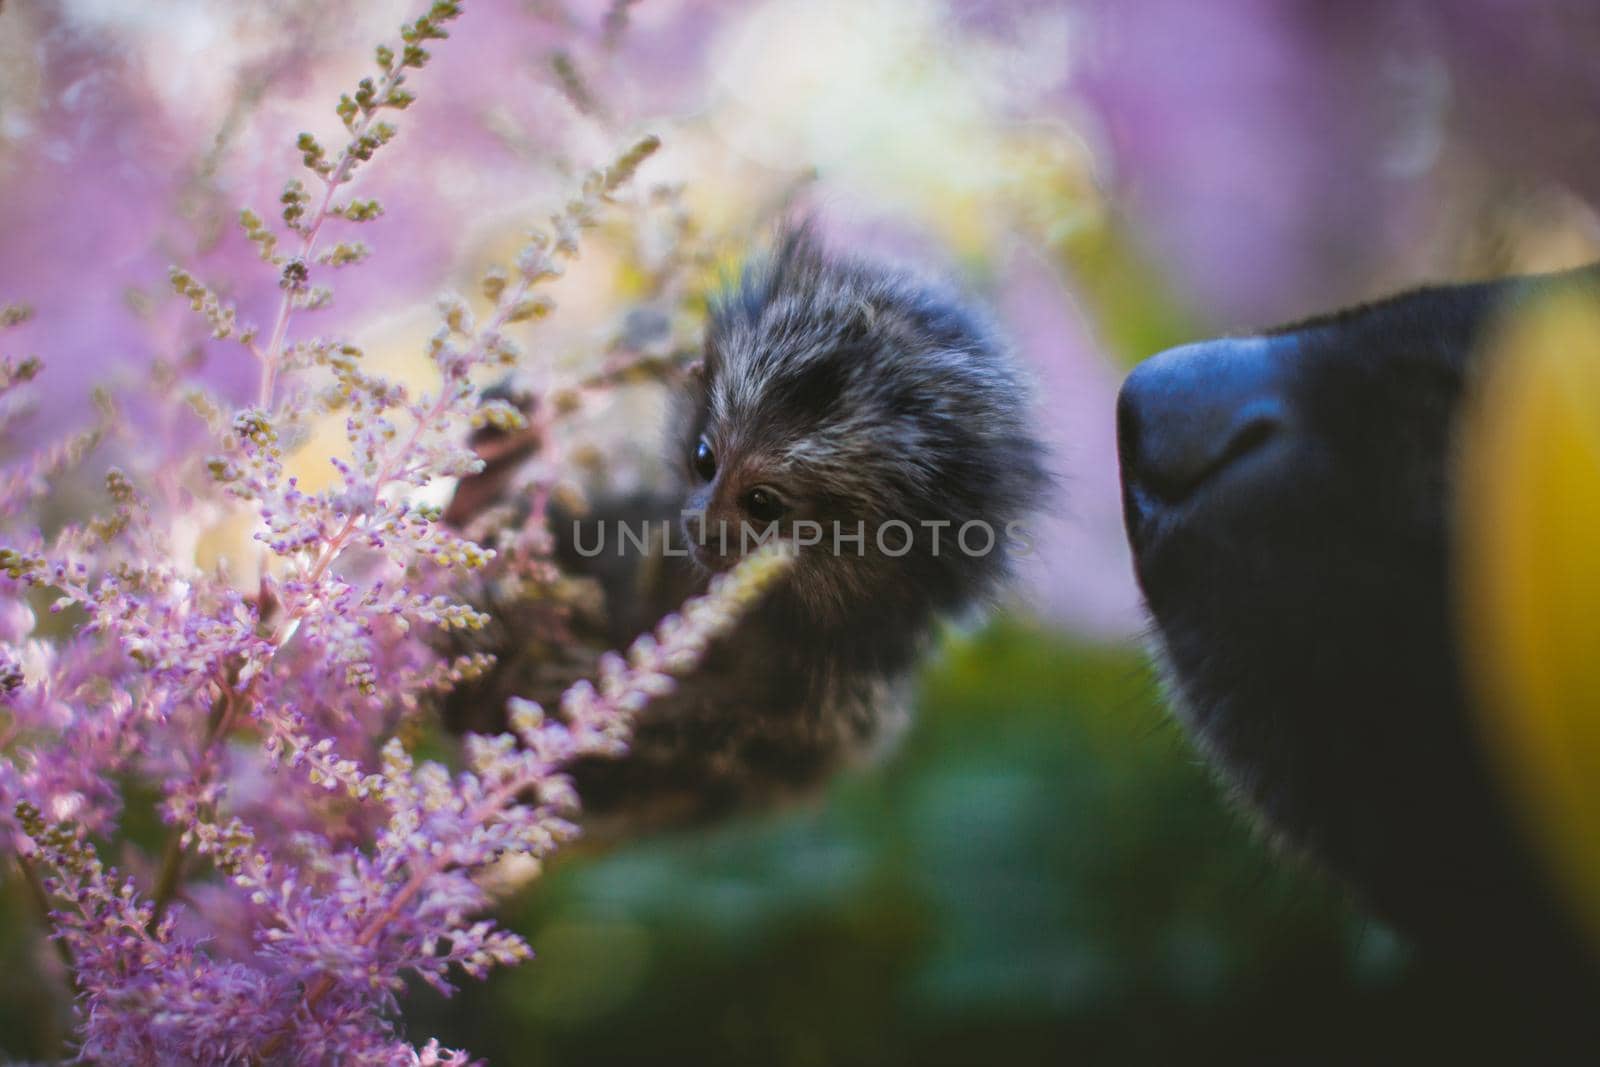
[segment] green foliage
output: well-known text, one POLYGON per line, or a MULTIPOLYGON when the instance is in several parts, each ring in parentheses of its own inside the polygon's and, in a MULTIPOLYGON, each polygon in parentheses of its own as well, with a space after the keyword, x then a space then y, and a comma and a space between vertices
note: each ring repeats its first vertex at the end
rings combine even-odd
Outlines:
POLYGON ((923 681, 920 723, 894 761, 842 784, 820 805, 710 834, 670 839, 564 866, 545 881, 513 925, 532 934, 543 958, 444 1004, 425 1007, 413 1025, 461 1041, 495 1062, 773 1064, 1038 1063, 1063 1054, 1091 1063, 1170 1062, 1239 1040, 1254 1014, 1269 1010, 1284 1015, 1267 1029, 1285 1036, 1323 1009, 1319 996, 1352 1011, 1379 985, 1395 983, 1399 962, 1389 938, 1354 921, 1333 893, 1269 858, 1230 811, 1158 706, 1153 683, 1132 651, 1079 648, 1043 633, 1010 625, 961 642, 923 681))

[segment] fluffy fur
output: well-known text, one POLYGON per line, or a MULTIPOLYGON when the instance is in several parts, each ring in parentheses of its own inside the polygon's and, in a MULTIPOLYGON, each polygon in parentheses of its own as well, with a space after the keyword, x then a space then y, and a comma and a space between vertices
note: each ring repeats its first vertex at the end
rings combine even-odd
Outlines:
MULTIPOLYGON (((586 516, 552 515, 561 562, 568 571, 593 574, 605 589, 605 623, 595 647, 621 644, 735 560, 771 524, 788 537, 820 532, 782 583, 674 694, 653 702, 639 720, 628 756, 573 767, 589 823, 628 829, 703 819, 813 788, 836 770, 880 750, 904 720, 896 686, 929 644, 937 618, 979 605, 997 589, 1008 568, 1006 527, 1032 512, 1047 488, 1021 375, 989 326, 954 292, 887 267, 827 254, 809 229, 789 229, 713 306, 703 359, 678 396, 670 445, 682 485, 622 501, 602 501, 586 516), (600 523, 614 538, 616 521, 675 520, 685 511, 704 513, 646 556, 583 558, 574 545, 594 545, 600 523), (993 551, 970 555, 954 543, 962 524, 984 522, 996 533, 993 551), (834 523, 853 541, 833 542, 834 523), (666 551, 687 546, 686 560, 666 551), (748 506, 759 489, 764 507, 748 506)), ((483 682, 453 698, 458 724, 498 713, 507 695, 548 696, 575 673, 551 667, 554 649, 529 646, 513 612, 499 611, 500 667, 483 682)))
MULTIPOLYGON (((805 620, 797 634, 820 639, 835 656, 853 653, 885 672, 903 669, 937 613, 959 611, 991 592, 1008 565, 1006 527, 1038 505, 1044 486, 1039 447, 1027 423, 1025 388, 1016 368, 988 324, 955 293, 884 266, 828 256, 806 228, 785 233, 773 256, 746 271, 739 284, 714 304, 701 368, 680 400, 676 442, 688 481, 686 507, 705 512, 712 525, 763 527, 763 521, 740 510, 740 496, 757 486, 771 488, 787 506, 778 526, 788 536, 804 521, 822 529, 822 543, 806 549, 779 608, 805 620), (996 551, 970 555, 955 544, 959 528, 972 521, 988 524, 996 533, 996 551), (703 439, 718 458, 717 474, 709 482, 695 475, 691 453, 703 439), (834 546, 835 528, 862 541, 834 546)), ((716 554, 702 553, 704 563, 722 565, 716 554)))

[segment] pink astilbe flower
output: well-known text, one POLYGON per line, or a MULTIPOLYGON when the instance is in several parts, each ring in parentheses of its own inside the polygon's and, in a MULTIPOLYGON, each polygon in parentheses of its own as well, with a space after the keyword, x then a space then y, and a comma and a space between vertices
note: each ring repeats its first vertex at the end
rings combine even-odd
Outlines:
MULTIPOLYGON (((347 141, 331 150, 307 133, 297 142, 310 176, 284 187, 277 227, 247 209, 240 223, 280 281, 281 301, 265 328, 252 324, 193 273, 174 267, 171 283, 237 358, 256 361, 260 382, 253 402, 237 408, 174 376, 154 383, 172 404, 186 404, 210 433, 202 452, 120 437, 101 517, 44 533, 38 506, 58 475, 119 430, 109 399, 99 425, 0 474, 0 840, 45 907, 77 996, 76 1045, 82 1059, 110 1063, 246 1062, 464 1064, 465 1053, 405 1043, 394 1025, 406 982, 415 976, 448 993, 458 978, 529 958, 529 946, 492 920, 489 871, 508 855, 539 859, 574 836, 578 798, 562 769, 575 759, 623 752, 631 714, 673 685, 779 573, 786 559, 777 548, 754 556, 621 655, 605 657, 597 680, 568 690, 555 719, 530 702, 514 701, 511 734, 465 739, 460 768, 416 759, 408 749, 430 697, 488 667, 482 653, 450 657, 438 635, 486 622, 453 592, 496 553, 448 528, 415 491, 481 469, 467 441, 473 427, 528 428, 524 409, 482 395, 480 386, 518 362, 511 327, 545 316, 554 305, 540 288, 578 254, 578 242, 657 145, 648 137, 584 179, 577 194, 531 237, 512 267, 484 279, 485 314, 449 296, 428 350, 439 384, 421 396, 370 371, 350 340, 297 335, 299 317, 329 304, 325 274, 357 265, 370 251, 347 233, 383 212, 377 200, 351 196, 352 181, 398 132, 387 117, 415 100, 408 82, 461 9, 455 0, 439 0, 376 57, 377 70, 338 104, 347 141), (240 512, 252 520, 261 578, 242 590, 227 569, 202 570, 173 531, 240 512), (343 419, 346 446, 333 485, 312 492, 286 473, 286 460, 328 415, 343 419), (122 831, 129 784, 157 792, 167 841, 148 858, 122 831), (117 842, 129 868, 118 874, 101 860, 96 841, 117 842), (30 602, 57 614, 42 626, 30 602)), ((531 581, 547 581, 551 564, 537 509, 529 526, 508 544, 531 581)), ((40 364, 23 360, 0 365, 0 424, 26 407, 18 398, 40 364)), ((548 420, 559 405, 534 403, 529 409, 548 420)))

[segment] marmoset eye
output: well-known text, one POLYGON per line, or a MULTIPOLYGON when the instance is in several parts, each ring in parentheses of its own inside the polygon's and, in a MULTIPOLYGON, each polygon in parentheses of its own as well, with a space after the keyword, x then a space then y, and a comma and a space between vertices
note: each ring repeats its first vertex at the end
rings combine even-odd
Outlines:
POLYGON ((781 498, 773 491, 765 487, 757 487, 747 492, 741 499, 741 506, 750 517, 760 522, 770 522, 779 519, 787 510, 781 498))
POLYGON ((695 473, 704 481, 708 482, 712 480, 716 474, 717 466, 715 455, 706 439, 702 437, 697 443, 692 453, 691 464, 695 473))

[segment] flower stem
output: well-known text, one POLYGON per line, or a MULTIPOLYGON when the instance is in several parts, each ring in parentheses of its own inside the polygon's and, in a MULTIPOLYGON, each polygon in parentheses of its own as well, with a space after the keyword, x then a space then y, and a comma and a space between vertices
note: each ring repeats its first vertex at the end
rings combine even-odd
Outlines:
MULTIPOLYGON (((182 882, 184 860, 183 837, 187 828, 173 825, 166 841, 152 896, 152 918, 146 929, 153 935, 182 882)), ((236 696, 227 678, 217 679, 219 694, 212 705, 207 736, 201 751, 196 773, 197 781, 207 782, 215 770, 215 751, 218 744, 228 733, 236 716, 234 712, 243 699, 236 696)))
MULTIPOLYGON (((368 133, 377 113, 377 108, 364 113, 359 121, 351 130, 351 138, 342 151, 338 163, 330 174, 322 178, 324 189, 320 203, 302 230, 302 241, 296 258, 309 265, 320 231, 330 216, 330 210, 336 190, 348 181, 356 159, 350 148, 368 133)), ((284 288, 268 344, 262 352, 263 368, 257 404, 264 410, 270 408, 283 355, 295 292, 295 288, 284 288)), ((403 76, 403 68, 398 64, 385 76, 376 93, 378 100, 387 99, 403 76)))
MULTIPOLYGON (((14 858, 30 897, 36 906, 47 929, 51 926, 51 908, 48 896, 36 870, 25 856, 17 854, 14 858)), ((58 937, 50 937, 57 954, 66 969, 67 979, 77 993, 76 968, 75 961, 70 947, 58 937)))

